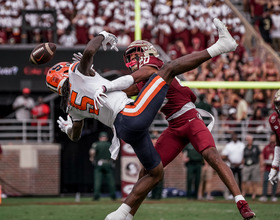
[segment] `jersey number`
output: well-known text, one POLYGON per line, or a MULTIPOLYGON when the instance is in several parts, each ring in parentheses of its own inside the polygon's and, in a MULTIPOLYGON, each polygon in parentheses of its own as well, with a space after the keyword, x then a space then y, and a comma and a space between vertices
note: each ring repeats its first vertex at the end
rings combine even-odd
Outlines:
POLYGON ((97 115, 99 114, 99 110, 96 110, 94 107, 94 100, 88 97, 84 96, 81 100, 81 104, 79 105, 75 103, 76 101, 77 95, 78 93, 74 91, 73 90, 71 94, 70 105, 82 111, 86 111, 87 109, 87 105, 89 105, 89 113, 92 113, 97 115))
POLYGON ((149 63, 150 59, 150 56, 142 58, 139 60, 139 66, 141 67, 145 64, 149 63))

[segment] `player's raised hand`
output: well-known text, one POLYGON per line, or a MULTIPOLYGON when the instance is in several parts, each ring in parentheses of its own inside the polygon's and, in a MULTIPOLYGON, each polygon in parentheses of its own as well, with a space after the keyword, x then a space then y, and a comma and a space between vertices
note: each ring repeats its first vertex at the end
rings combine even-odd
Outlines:
POLYGON ((268 176, 268 180, 270 181, 272 185, 276 184, 278 179, 278 170, 273 168, 272 167, 268 176))
POLYGON ((73 123, 72 122, 71 118, 68 114, 67 119, 68 120, 65 120, 60 116, 58 120, 57 121, 58 125, 62 132, 66 133, 67 134, 68 129, 72 128, 73 123))
POLYGON ((75 62, 80 62, 83 56, 84 55, 80 52, 76 53, 78 54, 74 53, 73 54, 72 61, 75 62))
POLYGON ((118 51, 118 49, 116 45, 117 45, 118 40, 116 36, 112 34, 105 31, 103 31, 99 33, 99 35, 103 35, 104 37, 104 39, 102 43, 103 48, 106 52, 107 48, 107 44, 109 44, 111 47, 111 49, 115 49, 113 50, 118 51))
POLYGON ((106 90, 104 86, 103 86, 100 88, 96 89, 94 94, 93 96, 94 102, 94 106, 97 111, 99 109, 107 102, 102 98, 106 97, 107 99, 107 95, 104 93, 106 90))

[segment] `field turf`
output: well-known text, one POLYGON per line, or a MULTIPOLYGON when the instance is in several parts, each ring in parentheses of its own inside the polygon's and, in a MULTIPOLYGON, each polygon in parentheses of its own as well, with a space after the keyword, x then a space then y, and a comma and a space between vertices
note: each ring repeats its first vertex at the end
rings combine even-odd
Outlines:
MULTIPOLYGON (((74 198, 72 197, 36 198, 38 197, 28 198, 12 198, 2 199, 2 203, 0 206, 0 220, 104 220, 105 216, 116 209, 121 204, 121 200, 113 201, 107 198, 103 198, 98 201, 93 201, 88 197, 82 197, 80 202, 75 202, 74 198)), ((167 199, 157 200, 146 200, 133 220, 226 220, 242 220, 234 201, 226 201, 222 198, 217 198, 213 201, 204 201, 188 200, 184 198, 167 199)), ((262 203, 258 201, 251 201, 249 198, 248 201, 251 207, 255 212, 258 217, 253 220, 280 220, 280 202, 273 203, 271 202, 262 203)))

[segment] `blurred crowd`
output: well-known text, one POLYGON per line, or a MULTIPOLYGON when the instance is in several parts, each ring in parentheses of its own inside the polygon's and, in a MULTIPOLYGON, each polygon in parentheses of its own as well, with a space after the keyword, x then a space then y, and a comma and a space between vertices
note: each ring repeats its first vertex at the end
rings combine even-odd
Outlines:
MULTIPOLYGON (((90 39, 103 30, 111 32, 118 36, 120 45, 127 45, 134 40, 134 29, 135 23, 134 0, 121 0, 117 1, 107 0, 42 0, 38 1, 32 0, 0 0, 1 32, 1 43, 21 43, 21 30, 23 19, 21 14, 22 10, 55 10, 57 14, 57 19, 56 26, 59 39, 65 39, 58 41, 62 44, 74 45, 75 44, 86 44, 90 39), (66 35, 69 39, 66 42, 66 35)), ((200 45, 197 49, 206 48, 208 44, 214 42, 214 37, 212 33, 215 28, 212 23, 212 18, 219 17, 237 35, 241 37, 244 32, 244 28, 241 24, 240 19, 236 17, 224 2, 223 0, 192 0, 188 1, 184 0, 141 0, 141 20, 142 38, 160 45, 166 52, 171 43, 181 40, 188 52, 192 51, 192 39, 196 37, 196 43, 199 39, 200 45)), ((52 40, 52 30, 47 30, 41 31, 36 27, 51 27, 55 21, 51 14, 27 14, 25 17, 27 24, 34 28, 28 33, 28 43, 35 43, 52 40)), ((187 51, 181 51, 182 54, 187 51)))
MULTIPOLYGON (((261 56, 258 48, 245 48, 245 28, 239 19, 225 3, 224 0, 141 0, 141 21, 142 39, 158 45, 173 59, 206 48, 217 40, 217 32, 212 22, 213 18, 218 17, 224 22, 239 45, 235 52, 220 56, 205 63, 196 69, 181 75, 181 79, 190 81, 194 80, 209 81, 279 81, 279 70, 271 56, 266 54, 261 56)), ((21 31, 23 19, 21 13, 23 9, 55 10, 57 15, 56 27, 57 29, 58 43, 65 46, 72 46, 78 44, 85 44, 102 30, 108 31, 115 34, 119 40, 119 46, 127 46, 134 38, 134 27, 135 23, 134 0, 121 0, 117 1, 107 0, 17 0, 0 0, 0 44, 12 44, 21 43, 22 37, 21 31)), ((230 117, 229 110, 236 111, 236 120, 254 120, 258 111, 258 119, 262 120, 269 115, 272 108, 272 98, 274 94, 274 90, 263 90, 259 89, 243 90, 209 89, 205 90, 197 90, 197 95, 205 94, 205 102, 211 105, 216 116, 222 119, 230 117)), ((263 38, 278 51, 280 43, 280 0, 242 0, 244 10, 250 13, 254 26, 263 38)), ((27 32, 27 43, 38 43, 53 40, 53 30, 49 29, 41 30, 37 26, 50 27, 56 22, 51 14, 26 14, 25 18, 28 25, 35 28, 27 32)))

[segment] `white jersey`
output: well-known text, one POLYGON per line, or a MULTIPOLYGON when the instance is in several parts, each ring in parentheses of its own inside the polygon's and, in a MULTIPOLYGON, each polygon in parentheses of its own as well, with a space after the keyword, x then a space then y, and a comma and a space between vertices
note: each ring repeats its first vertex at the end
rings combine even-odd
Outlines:
POLYGON ((93 118, 98 120, 109 127, 113 128, 113 124, 118 113, 123 109, 124 109, 125 105, 133 101, 127 97, 126 93, 119 91, 110 92, 106 93, 107 97, 103 97, 106 102, 102 108, 95 110, 94 105, 93 96, 95 92, 95 89, 99 88, 103 85, 108 85, 110 81, 106 79, 101 76, 95 71, 95 76, 86 76, 79 72, 77 68, 74 68, 74 73, 72 70, 73 63, 69 69, 69 80, 71 89, 69 98, 70 104, 68 108, 68 112, 72 118, 73 122, 87 118, 93 118))

